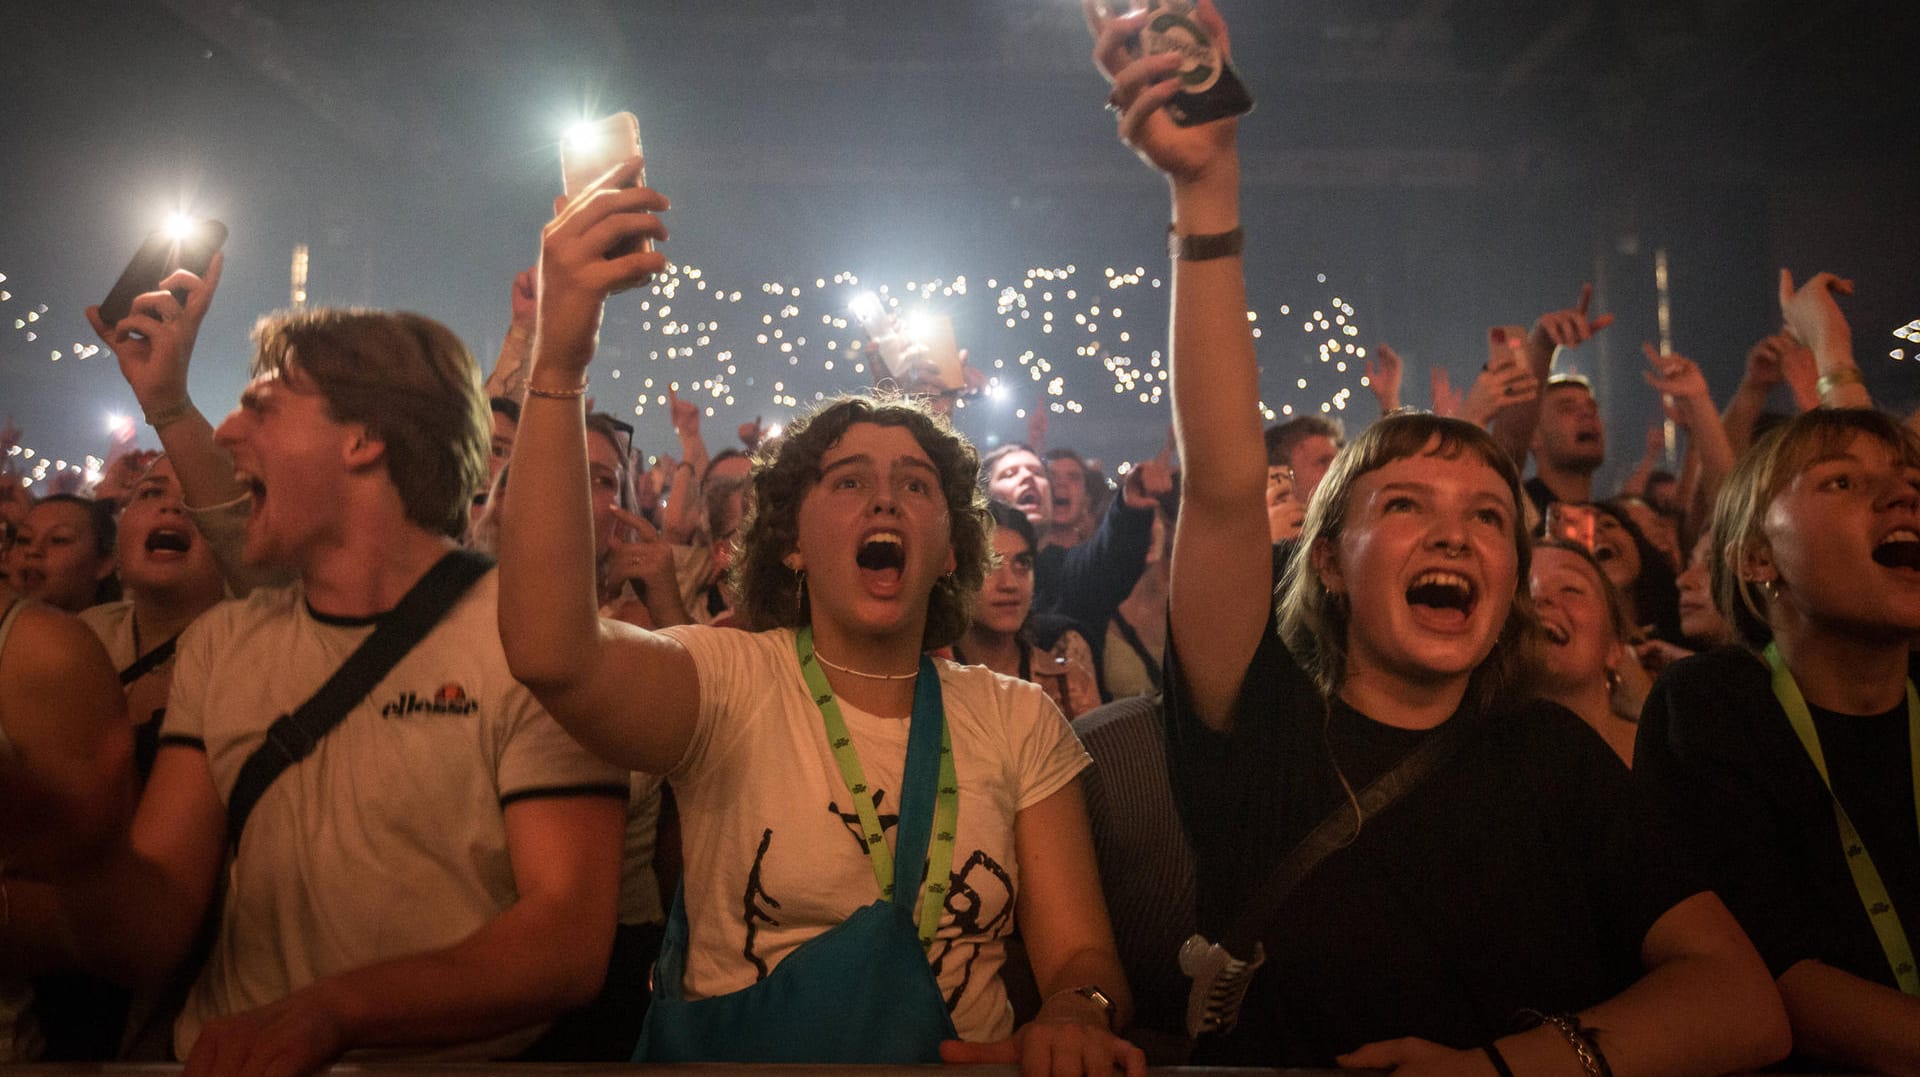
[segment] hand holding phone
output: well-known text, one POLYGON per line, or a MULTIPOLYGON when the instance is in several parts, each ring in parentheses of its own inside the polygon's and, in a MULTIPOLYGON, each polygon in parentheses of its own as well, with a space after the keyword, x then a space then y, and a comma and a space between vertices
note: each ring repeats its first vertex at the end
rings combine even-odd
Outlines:
MULTIPOLYGON (((621 163, 642 155, 638 119, 630 112, 620 112, 601 119, 576 125, 568 131, 561 144, 561 161, 565 199, 571 201, 621 163)), ((608 259, 619 258, 645 248, 645 240, 620 243, 608 252, 608 259)), ((646 186, 646 179, 643 164, 630 186, 646 186)))
MULTIPOLYGON (((227 227, 217 220, 180 218, 151 233, 135 254, 98 308, 99 318, 109 330, 130 314, 136 297, 159 289, 162 282, 177 270, 185 269, 197 276, 204 277, 228 235, 227 227)), ((176 302, 184 304, 187 298, 186 289, 176 289, 173 294, 176 302)))
POLYGON ((1216 120, 1250 113, 1255 102, 1226 55, 1196 15, 1194 0, 1107 0, 1109 15, 1123 15, 1144 6, 1148 15, 1134 50, 1137 54, 1151 56, 1177 52, 1183 59, 1177 76, 1182 88, 1166 106, 1166 112, 1179 126, 1195 126, 1216 120))
POLYGON ((148 418, 177 408, 189 401, 187 379, 192 349, 222 275, 224 255, 215 254, 204 268, 204 278, 187 268, 177 269, 130 299, 128 313, 110 324, 99 306, 87 308, 86 315, 97 336, 114 354, 122 374, 148 418))

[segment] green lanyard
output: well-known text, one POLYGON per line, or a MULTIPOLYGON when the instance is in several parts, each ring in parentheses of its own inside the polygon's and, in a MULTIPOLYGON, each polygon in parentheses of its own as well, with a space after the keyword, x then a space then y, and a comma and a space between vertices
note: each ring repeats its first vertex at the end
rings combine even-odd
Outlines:
MULTIPOLYGON (((930 947, 939 924, 952 868, 958 807, 957 779, 948 725, 945 718, 938 675, 929 657, 921 656, 906 759, 902 774, 898 834, 900 859, 911 865, 925 860, 927 884, 919 906, 918 936, 923 947, 930 947), (937 779, 929 757, 936 728, 938 732, 937 779), (930 797, 933 820, 931 828, 926 825, 930 797)), ((821 713, 836 762, 858 813, 868 856, 883 898, 912 911, 911 892, 895 896, 895 852, 888 848, 861 764, 835 695, 815 655, 811 626, 796 632, 796 647, 803 676, 821 713)))
MULTIPOLYGON (((1920 997, 1920 970, 1916 969, 1912 948, 1877 869, 1865 845, 1837 797, 1832 792, 1831 780, 1807 703, 1774 644, 1769 644, 1764 653, 1772 672, 1772 689, 1832 797, 1841 843, 1857 891, 1902 992, 1920 997)), ((1909 758, 1913 768, 1916 818, 1920 818, 1920 698, 1911 679, 1906 683, 1906 698, 1909 720, 1909 758)))

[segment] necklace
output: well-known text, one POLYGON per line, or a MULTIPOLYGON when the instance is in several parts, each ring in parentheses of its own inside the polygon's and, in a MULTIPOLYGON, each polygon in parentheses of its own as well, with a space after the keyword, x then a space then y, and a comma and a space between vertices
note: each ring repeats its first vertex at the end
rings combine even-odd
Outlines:
POLYGON ((873 680, 888 681, 899 681, 910 680, 918 676, 918 671, 902 674, 874 674, 843 666, 827 659, 816 650, 813 655, 823 664, 837 671, 855 676, 873 680))

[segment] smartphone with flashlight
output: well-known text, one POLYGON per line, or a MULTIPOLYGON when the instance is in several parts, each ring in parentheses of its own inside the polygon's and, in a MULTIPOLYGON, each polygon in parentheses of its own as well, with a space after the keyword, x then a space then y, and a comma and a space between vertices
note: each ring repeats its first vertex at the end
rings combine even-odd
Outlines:
MULTIPOLYGON (((561 161, 564 195, 571 201, 617 165, 641 154, 641 143, 637 118, 630 112, 621 112, 598 120, 582 122, 569 129, 561 142, 561 161)), ((645 240, 625 240, 609 250, 607 257, 611 259, 623 257, 643 248, 645 240)), ((645 185, 644 167, 635 180, 636 185, 645 185)))
MULTIPOLYGON (((181 218, 149 234, 98 308, 102 322, 109 327, 115 326, 129 314, 136 297, 157 289, 161 281, 180 268, 204 276, 228 235, 228 228, 218 220, 181 218)), ((177 289, 172 293, 178 302, 186 302, 186 291, 177 289)))
MULTIPOLYGON (((617 165, 642 153, 638 120, 631 112, 621 112, 598 120, 582 122, 569 129, 562 140, 561 159, 564 193, 571 200, 617 165)), ((644 170, 635 182, 645 185, 644 170)))
MULTIPOLYGON (((1177 77, 1181 88, 1166 106, 1167 113, 1179 126, 1193 126, 1250 112, 1255 105, 1248 89, 1197 18, 1194 0, 1143 0, 1149 17, 1133 47, 1135 54, 1156 55, 1175 51, 1184 57, 1177 77)), ((1133 0, 1108 0, 1108 9, 1111 15, 1123 15, 1142 6, 1133 0)))

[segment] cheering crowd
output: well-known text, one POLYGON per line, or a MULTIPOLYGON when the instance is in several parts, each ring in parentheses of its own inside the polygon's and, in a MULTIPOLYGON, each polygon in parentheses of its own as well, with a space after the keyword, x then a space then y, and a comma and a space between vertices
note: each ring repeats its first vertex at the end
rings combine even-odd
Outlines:
MULTIPOLYGON (((589 404, 604 303, 665 271, 668 203, 628 160, 555 209, 534 266, 511 286, 512 329, 489 377, 447 327, 418 314, 332 309, 268 315, 255 328, 250 384, 217 426, 186 390, 197 331, 218 293, 223 263, 164 279, 115 325, 90 312, 164 450, 117 454, 93 489, 31 495, 8 478, 0 582, 0 1059, 180 1059, 192 1074, 307 1074, 340 1059, 1014 1063, 1032 1075, 1210 1063, 1472 1074, 1708 1074, 1786 1065, 1920 1074, 1920 661, 1920 419, 1876 411, 1854 361, 1841 277, 1779 275, 1780 326, 1753 346, 1742 382, 1719 403, 1693 361, 1647 347, 1645 376, 1685 438, 1680 468, 1657 437, 1619 491, 1595 487, 1609 446, 1592 385, 1554 362, 1610 326, 1585 288, 1572 306, 1490 334, 1497 354, 1463 392, 1435 374, 1431 412, 1399 406, 1406 363, 1382 346, 1367 371, 1381 418, 1355 431, 1315 414, 1263 428, 1242 255, 1237 121, 1174 122, 1180 55, 1138 55, 1142 16, 1085 5, 1121 138, 1170 189, 1173 435, 1118 475, 1048 438, 1045 424, 981 457, 945 418, 952 394, 908 376, 711 452, 692 404, 672 402, 676 445, 651 469, 631 427, 589 404)), ((1207 2, 1198 17, 1223 48, 1228 29, 1207 2)))

